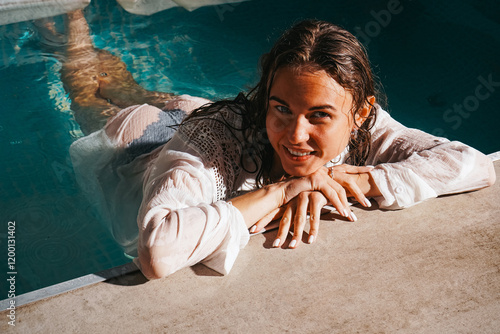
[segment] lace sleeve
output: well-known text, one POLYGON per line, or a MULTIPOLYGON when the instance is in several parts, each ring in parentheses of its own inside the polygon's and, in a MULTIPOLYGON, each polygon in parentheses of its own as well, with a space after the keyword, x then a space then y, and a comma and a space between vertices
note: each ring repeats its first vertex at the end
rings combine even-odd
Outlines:
POLYGON ((178 131, 178 135, 194 150, 196 151, 203 160, 205 164, 211 171, 216 181, 216 200, 225 200, 234 196, 239 185, 237 180, 242 171, 241 164, 242 145, 243 139, 241 133, 241 126, 242 120, 239 112, 224 107, 221 111, 209 117, 186 122, 178 131))

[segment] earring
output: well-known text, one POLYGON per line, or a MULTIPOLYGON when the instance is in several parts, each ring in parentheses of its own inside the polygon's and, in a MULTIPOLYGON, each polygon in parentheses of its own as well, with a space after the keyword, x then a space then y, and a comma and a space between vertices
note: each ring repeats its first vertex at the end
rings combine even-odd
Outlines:
POLYGON ((350 135, 352 140, 356 140, 356 139, 358 135, 358 129, 356 128, 352 130, 350 135))

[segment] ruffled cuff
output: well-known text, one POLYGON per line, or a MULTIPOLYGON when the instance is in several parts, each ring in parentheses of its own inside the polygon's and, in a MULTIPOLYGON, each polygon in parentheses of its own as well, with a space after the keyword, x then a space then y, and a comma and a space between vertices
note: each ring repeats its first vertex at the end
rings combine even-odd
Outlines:
POLYGON ((380 208, 394 210, 406 208, 414 205, 427 199, 437 197, 437 193, 425 182, 416 174, 411 170, 407 168, 397 168, 391 167, 390 164, 383 164, 378 166, 370 172, 374 181, 382 195, 374 198, 377 202, 380 208))
POLYGON ((212 205, 217 208, 220 213, 228 214, 230 217, 221 217, 221 221, 226 221, 230 222, 226 235, 219 247, 209 256, 201 262, 206 266, 224 275, 228 275, 235 262, 240 250, 244 248, 247 244, 250 236, 243 217, 240 211, 230 203, 222 201, 218 201, 212 205))

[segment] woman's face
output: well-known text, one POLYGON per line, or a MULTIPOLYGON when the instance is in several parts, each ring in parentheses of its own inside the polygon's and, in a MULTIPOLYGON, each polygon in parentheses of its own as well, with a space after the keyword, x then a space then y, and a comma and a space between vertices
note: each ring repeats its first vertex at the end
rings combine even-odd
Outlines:
POLYGON ((298 71, 285 67, 277 71, 270 91, 266 122, 267 133, 270 141, 275 151, 273 167, 275 172, 285 172, 293 176, 304 176, 315 172, 329 161, 338 156, 347 146, 349 137, 354 124, 351 109, 353 100, 352 95, 341 86, 324 71, 298 71))

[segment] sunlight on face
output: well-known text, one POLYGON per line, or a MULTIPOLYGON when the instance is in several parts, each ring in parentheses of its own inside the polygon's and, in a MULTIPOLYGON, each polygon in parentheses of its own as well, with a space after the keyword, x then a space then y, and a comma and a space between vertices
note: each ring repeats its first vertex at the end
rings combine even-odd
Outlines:
POLYGON ((336 157, 346 148, 353 125, 353 120, 351 111, 353 96, 341 86, 324 71, 298 71, 285 67, 277 71, 270 91, 269 104, 266 119, 266 126, 269 139, 275 151, 273 167, 273 172, 280 173, 285 172, 293 176, 303 176, 311 174, 336 157))

